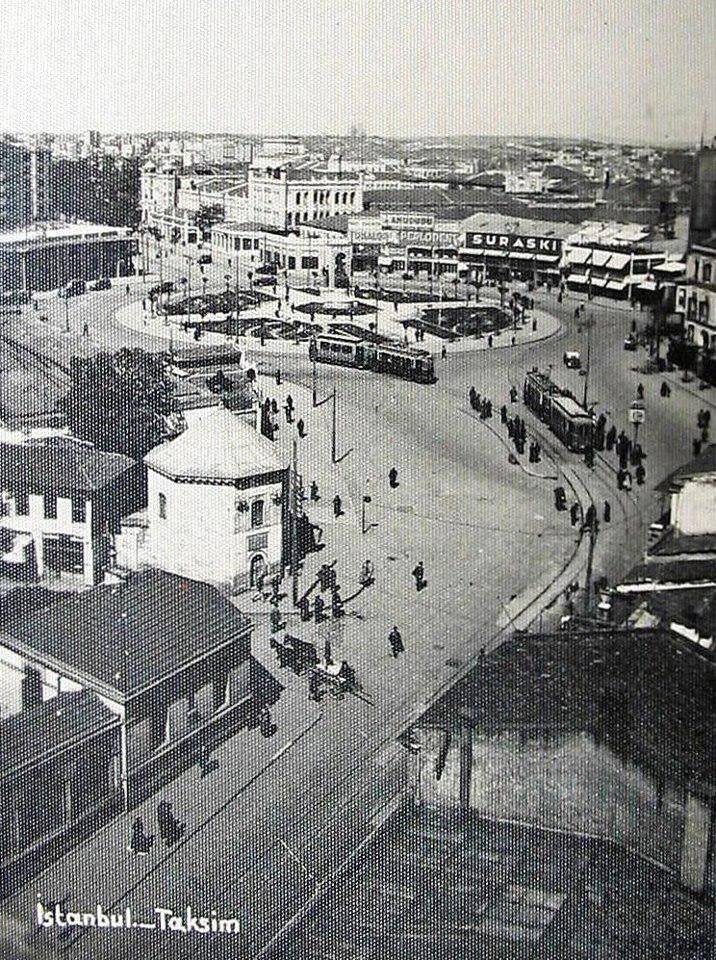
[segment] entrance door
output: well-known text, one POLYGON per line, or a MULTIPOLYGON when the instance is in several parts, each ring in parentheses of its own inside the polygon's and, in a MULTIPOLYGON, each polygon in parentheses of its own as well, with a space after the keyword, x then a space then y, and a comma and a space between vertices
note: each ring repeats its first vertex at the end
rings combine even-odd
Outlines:
POLYGON ((251 558, 250 565, 250 586, 255 588, 266 574, 267 570, 267 566, 264 557, 260 554, 256 554, 251 558))

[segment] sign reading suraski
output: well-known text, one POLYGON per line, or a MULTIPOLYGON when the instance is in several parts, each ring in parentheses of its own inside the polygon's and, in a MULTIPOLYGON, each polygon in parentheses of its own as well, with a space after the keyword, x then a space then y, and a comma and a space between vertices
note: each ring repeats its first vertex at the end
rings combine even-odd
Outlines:
POLYGON ((499 249, 511 251, 522 251, 538 253, 561 254, 562 248, 562 240, 558 238, 548 237, 525 236, 517 234, 491 233, 466 233, 466 246, 478 249, 499 249))

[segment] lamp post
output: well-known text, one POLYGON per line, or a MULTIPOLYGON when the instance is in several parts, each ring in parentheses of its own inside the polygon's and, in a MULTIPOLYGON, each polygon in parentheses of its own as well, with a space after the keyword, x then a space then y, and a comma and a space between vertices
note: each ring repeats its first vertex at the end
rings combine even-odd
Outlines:
POLYGON ((362 511, 361 522, 362 534, 366 534, 368 527, 366 524, 366 507, 372 502, 372 498, 368 495, 364 495, 362 499, 362 511))

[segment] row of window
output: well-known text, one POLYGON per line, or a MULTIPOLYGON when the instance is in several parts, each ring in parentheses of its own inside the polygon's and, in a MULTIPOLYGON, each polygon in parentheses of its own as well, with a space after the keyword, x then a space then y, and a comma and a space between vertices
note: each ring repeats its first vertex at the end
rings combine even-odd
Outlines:
MULTIPOLYGON (((55 494, 45 493, 43 497, 43 514, 45 519, 57 519, 58 513, 58 499, 55 494)), ((86 519, 86 501, 79 497, 71 497, 72 509, 72 522, 79 523, 84 523, 86 519)), ((19 516, 29 516, 30 511, 29 504, 29 494, 25 492, 17 492, 15 496, 15 513, 19 516)))
MULTIPOLYGON (((354 204, 355 200, 355 191, 337 191, 333 194, 331 191, 317 190, 313 190, 313 204, 326 204, 330 203, 332 198, 335 204, 354 204)), ((309 202, 310 191, 299 191, 294 194, 294 201, 297 206, 303 205, 307 205, 309 202)))
MULTIPOLYGON (((264 500, 253 500, 250 505, 251 523, 251 528, 258 528, 264 526, 265 504, 264 500)), ((160 519, 167 519, 168 515, 168 506, 166 494, 160 492, 158 495, 158 513, 160 519)), ((235 516, 235 531, 239 532, 242 527, 240 518, 243 511, 237 506, 235 516)))

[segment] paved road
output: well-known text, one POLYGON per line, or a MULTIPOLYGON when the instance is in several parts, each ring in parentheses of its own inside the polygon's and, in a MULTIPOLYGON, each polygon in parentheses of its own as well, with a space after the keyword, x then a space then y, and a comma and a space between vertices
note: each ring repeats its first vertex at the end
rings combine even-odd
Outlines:
MULTIPOLYGON (((340 583, 355 583, 362 554, 376 563, 376 585, 354 601, 351 614, 332 634, 334 652, 353 663, 372 703, 353 698, 324 704, 319 720, 298 679, 287 682, 286 702, 293 707, 273 745, 243 733, 227 749, 227 755, 268 761, 294 730, 302 734, 264 773, 231 799, 231 782, 241 781, 242 771, 229 763, 197 788, 195 770, 172 787, 176 810, 191 824, 188 841, 165 858, 137 864, 124 850, 129 825, 121 821, 57 864, 10 904, 19 919, 29 918, 37 889, 50 899, 82 889, 89 901, 132 906, 145 916, 153 906, 194 907, 242 918, 240 956, 250 956, 315 888, 315 882, 335 868, 371 826, 371 818, 399 789, 406 754, 392 743, 395 731, 495 634, 496 625, 538 578, 548 582, 574 553, 576 536, 566 515, 553 512, 552 481, 537 480, 509 462, 501 438, 465 412, 469 385, 492 397, 497 409, 528 367, 554 365, 557 377, 577 391, 583 381, 560 366, 563 349, 580 346, 569 305, 564 308, 565 332, 559 339, 529 346, 453 356, 438 365, 439 383, 428 388, 359 372, 325 367, 319 370, 319 394, 336 387, 339 395, 339 453, 350 452, 334 470, 328 460, 329 404, 311 411, 300 387, 295 392, 310 433, 299 445, 303 478, 317 476, 324 500, 313 513, 325 528, 327 547, 320 559, 338 558, 340 583), (394 622, 401 628, 408 652, 397 662, 388 657, 387 633, 394 622), (417 595, 409 572, 419 559, 424 560, 429 588, 417 595), (326 504, 337 491, 348 505, 346 516, 335 522, 326 504), (360 505, 364 493, 372 497, 367 520, 378 525, 359 535, 360 505), (392 465, 399 471, 400 488, 389 492, 386 475, 392 465)), ((627 313, 595 308, 590 385, 591 396, 623 424, 639 378, 628 369, 635 357, 620 348, 631 319, 627 313)), ((647 421, 641 433, 651 484, 690 455, 690 432, 701 398, 674 391, 669 401, 658 399, 653 380, 646 380, 647 421)), ((234 937, 159 937, 134 931, 125 938, 86 934, 71 945, 70 957, 126 957, 143 936, 148 956, 170 957, 237 956, 234 937)), ((644 525, 651 517, 651 495, 646 487, 622 502, 624 527, 615 520, 598 550, 597 571, 622 572, 640 554, 644 525)), ((599 499, 618 501, 612 475, 602 464, 592 475, 572 454, 565 459, 599 499)), ((126 335, 112 327, 110 293, 95 316, 95 335, 110 344, 126 335)), ((311 373, 303 358, 281 359, 285 376, 308 387, 311 373)), ((269 664, 264 626, 256 631, 256 652, 269 664)), ((287 450, 292 434, 283 428, 279 441, 287 450)))

